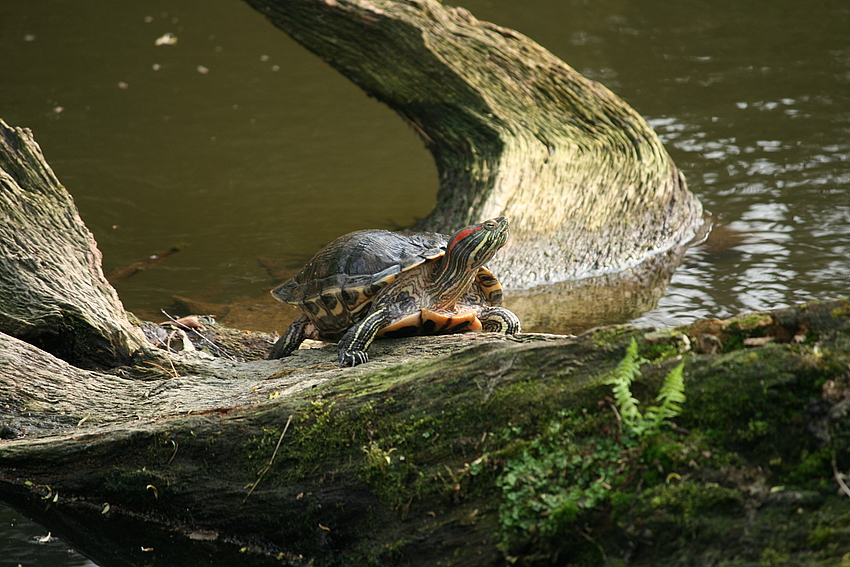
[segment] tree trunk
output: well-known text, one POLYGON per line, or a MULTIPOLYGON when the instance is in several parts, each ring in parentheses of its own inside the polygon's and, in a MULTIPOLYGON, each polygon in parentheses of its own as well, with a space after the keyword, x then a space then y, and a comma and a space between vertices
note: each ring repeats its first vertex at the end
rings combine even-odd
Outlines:
POLYGON ((503 214, 512 221, 512 239, 491 264, 493 269, 510 288, 527 287, 624 269, 691 239, 703 223, 702 209, 658 139, 640 115, 602 85, 586 79, 532 40, 514 31, 477 20, 465 9, 445 7, 434 0, 246 0, 249 4, 368 93, 389 106, 411 124, 435 158, 440 181, 436 207, 420 226, 424 229, 450 233, 460 227, 503 214))
POLYGON ((10 127, 0 120, 0 330, 27 341, 76 365, 102 367, 110 367, 129 362, 131 354, 145 344, 142 333, 130 324, 116 293, 103 276, 100 253, 92 236, 81 220, 70 196, 54 175, 29 131, 10 127))

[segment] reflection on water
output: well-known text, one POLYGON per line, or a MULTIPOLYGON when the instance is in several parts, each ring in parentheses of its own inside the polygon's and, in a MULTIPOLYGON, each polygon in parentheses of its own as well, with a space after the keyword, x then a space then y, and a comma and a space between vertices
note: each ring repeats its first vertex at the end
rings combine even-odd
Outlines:
POLYGON ((728 231, 738 235, 720 255, 699 247, 689 252, 656 309, 637 319, 636 323, 663 325, 693 321, 693 317, 721 317, 748 310, 769 309, 815 299, 846 294, 850 280, 850 143, 848 139, 850 112, 846 87, 850 76, 837 76, 836 88, 845 87, 838 99, 798 95, 773 101, 735 102, 724 119, 730 123, 724 128, 720 118, 712 116, 710 124, 692 124, 670 117, 650 121, 672 152, 685 152, 676 162, 687 171, 699 167, 700 179, 691 178, 691 185, 728 231), (757 125, 765 131, 734 130, 732 135, 718 135, 717 129, 728 130, 737 124, 757 125), (806 121, 811 129, 797 125, 806 121))
MULTIPOLYGON (((282 329, 291 312, 275 303, 266 293, 278 280, 260 262, 261 257, 296 265, 338 235, 357 228, 402 226, 429 212, 437 182, 432 162, 414 133, 393 115, 238 2, 173 0, 134 3, 63 1, 0 2, 0 116, 12 125, 30 127, 100 243, 107 270, 181 242, 190 244, 184 251, 118 286, 127 308, 154 316, 178 294, 228 311, 224 320, 247 328, 282 329), (173 45, 155 45, 166 32, 178 38, 173 45)), ((607 85, 648 118, 718 226, 708 241, 688 251, 665 291, 654 279, 638 280, 641 293, 592 317, 586 324, 625 321, 664 326, 841 295, 850 287, 850 7, 844 2, 801 3, 788 0, 644 2, 557 0, 468 0, 461 3, 479 17, 525 32, 586 75, 607 85)), ((581 285, 569 283, 547 297, 517 293, 507 301, 538 308, 528 326, 540 330, 568 330, 589 304, 609 301, 611 296, 570 294, 581 285)))
MULTIPOLYGON (((654 256, 637 266, 623 271, 575 281, 567 281, 525 290, 513 290, 505 298, 505 305, 519 316, 525 332, 541 332, 563 334, 576 334, 595 326, 617 324, 632 320, 655 308, 665 291, 676 268, 680 264, 685 249, 679 248, 654 256)), ((707 218, 705 226, 696 239, 697 243, 705 238, 704 232, 712 225, 707 218)))

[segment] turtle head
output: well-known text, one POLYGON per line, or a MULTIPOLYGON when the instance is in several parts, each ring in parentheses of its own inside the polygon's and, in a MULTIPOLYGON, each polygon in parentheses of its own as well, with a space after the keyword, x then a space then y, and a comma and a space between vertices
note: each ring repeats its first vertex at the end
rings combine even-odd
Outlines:
POLYGON ((476 270, 481 267, 492 258, 499 249, 506 243, 509 232, 509 223, 505 217, 498 217, 464 228, 453 236, 447 247, 446 256, 451 270, 476 270))

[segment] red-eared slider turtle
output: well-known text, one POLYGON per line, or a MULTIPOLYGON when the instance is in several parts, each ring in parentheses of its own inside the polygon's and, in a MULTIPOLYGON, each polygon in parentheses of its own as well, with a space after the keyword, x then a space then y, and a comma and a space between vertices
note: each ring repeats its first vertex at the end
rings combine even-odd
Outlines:
POLYGON ((344 235, 320 250, 295 277, 272 291, 275 299, 300 307, 303 311, 270 350, 269 359, 289 356, 305 338, 339 341, 339 366, 354 366, 368 361, 367 348, 376 337, 391 338, 424 334, 441 334, 468 331, 489 331, 514 334, 521 330, 520 322, 515 314, 500 306, 502 298, 501 286, 495 276, 483 267, 506 242, 508 235, 508 220, 501 216, 461 230, 451 238, 435 233, 398 233, 381 230, 363 230, 344 235))

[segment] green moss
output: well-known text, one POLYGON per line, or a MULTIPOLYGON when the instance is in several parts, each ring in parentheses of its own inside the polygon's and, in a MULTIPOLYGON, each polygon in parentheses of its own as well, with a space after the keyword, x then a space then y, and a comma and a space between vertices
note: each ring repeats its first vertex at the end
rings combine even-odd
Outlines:
MULTIPOLYGON (((604 376, 617 365, 610 353, 623 352, 637 330, 615 327, 593 332, 584 339, 597 349, 579 364, 564 354, 564 365, 541 367, 519 349, 512 355, 510 380, 501 374, 505 353, 496 353, 488 372, 466 370, 490 355, 492 346, 475 347, 452 354, 452 366, 434 377, 430 362, 405 364, 361 379, 340 379, 297 412, 277 458, 288 482, 319 483, 328 476, 342 475, 358 488, 365 486, 403 520, 436 515, 418 538, 451 522, 473 531, 482 523, 500 523, 502 551, 519 561, 557 557, 564 563, 596 565, 638 550, 647 562, 646 546, 654 546, 683 564, 720 541, 730 541, 717 563, 794 564, 805 549, 819 548, 825 563, 845 541, 845 527, 832 523, 833 512, 817 518, 813 494, 833 492, 830 452, 843 455, 850 440, 845 429, 834 426, 832 445, 819 449, 807 434, 807 408, 827 379, 840 380, 849 363, 827 344, 772 344, 758 348, 743 348, 743 338, 769 332, 768 317, 752 316, 724 327, 732 345, 719 355, 683 354, 699 360, 688 364, 684 380, 688 399, 679 415, 666 417, 664 425, 641 439, 629 433, 611 407, 615 403, 604 376), (770 487, 785 485, 788 491, 771 496, 770 487)), ((658 402, 655 397, 685 346, 682 329, 638 338, 641 373, 631 385, 641 415, 658 402)), ((382 544, 361 551, 365 565, 403 563, 411 540, 396 533, 383 534, 382 544)), ((248 441, 245 459, 258 470, 269 458, 282 428, 277 422, 248 441)))
POLYGON ((695 386, 688 391, 691 399, 681 419, 681 424, 688 428, 701 430, 715 441, 731 449, 754 450, 763 465, 778 456, 787 461, 797 459, 785 450, 798 451, 804 448, 797 440, 805 437, 805 424, 799 420, 811 398, 817 392, 816 383, 824 377, 815 364, 809 364, 787 345, 768 345, 756 350, 741 350, 724 354, 693 372, 688 383, 695 386), (779 443, 763 443, 768 438, 779 443), (777 454, 777 446, 784 450, 777 454))
POLYGON ((123 502, 139 504, 143 509, 151 509, 158 505, 158 502, 169 497, 170 480, 165 476, 143 468, 136 470, 127 470, 115 469, 103 475, 102 488, 103 492, 102 496, 107 501, 114 497, 123 502))
POLYGON ((640 356, 652 363, 659 363, 665 360, 677 357, 686 352, 689 348, 689 340, 682 329, 674 328, 657 330, 646 334, 643 337, 642 345, 639 352, 640 356))
POLYGON ((360 475, 386 503, 394 509, 399 509, 420 496, 423 488, 422 474, 414 464, 403 454, 397 454, 395 446, 386 451, 373 441, 362 448, 366 456, 367 463, 360 471, 360 475))
POLYGON ((617 344, 624 344, 628 338, 638 335, 639 331, 632 327, 618 325, 614 326, 601 327, 587 332, 591 334, 593 340, 597 345, 602 346, 617 344))
POLYGON ((830 316, 834 319, 846 319, 850 318, 850 301, 845 300, 842 305, 836 307, 830 311, 830 316))
POLYGON ((802 486, 813 482, 814 479, 822 479, 830 472, 831 452, 830 448, 820 448, 822 449, 805 450, 801 451, 799 459, 793 465, 788 467, 784 478, 787 482, 802 486))
POLYGON ((763 549, 758 563, 760 567, 777 567, 789 564, 789 554, 778 551, 771 547, 763 549))
POLYGON ((160 470, 168 464, 177 453, 179 446, 177 442, 168 435, 158 435, 153 437, 147 446, 146 457, 146 468, 153 470, 160 470))
POLYGON ((716 483, 709 483, 686 481, 673 481, 658 485, 640 495, 641 505, 633 512, 645 517, 654 514, 667 514, 673 517, 674 521, 688 524, 699 516, 709 512, 716 512, 720 511, 738 514, 743 508, 743 498, 739 491, 731 488, 723 487, 716 483))
POLYGON ((813 529, 808 534, 807 542, 814 550, 818 550, 821 555, 831 555, 838 551, 850 549, 850 512, 833 517, 821 519, 813 529))
POLYGON ((262 435, 255 435, 247 438, 242 448, 242 453, 248 468, 258 468, 264 466, 271 458, 274 452, 275 447, 282 431, 282 428, 267 426, 262 428, 262 435))
POLYGON ((773 324, 773 319, 771 315, 763 313, 755 313, 751 314, 746 314, 735 318, 730 324, 728 328, 743 331, 751 331, 765 328, 773 324))

